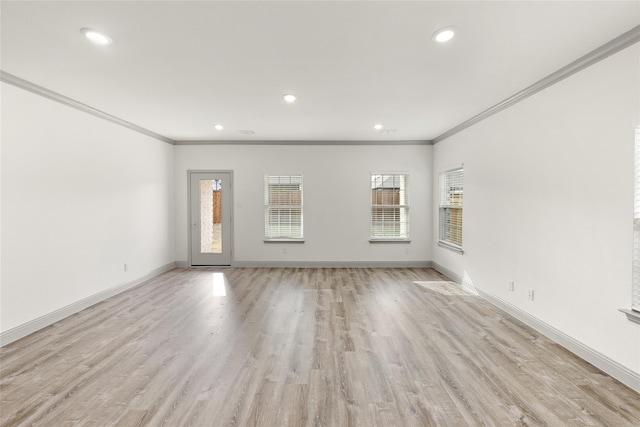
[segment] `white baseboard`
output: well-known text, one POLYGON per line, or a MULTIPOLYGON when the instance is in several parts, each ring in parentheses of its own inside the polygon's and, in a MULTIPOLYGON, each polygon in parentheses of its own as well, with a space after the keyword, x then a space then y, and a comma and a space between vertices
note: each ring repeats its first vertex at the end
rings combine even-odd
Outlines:
POLYGON ((463 281, 463 277, 456 273, 435 262, 432 261, 430 266, 432 268, 451 279, 453 281, 461 285, 463 281))
MULTIPOLYGON (((475 288, 481 297, 567 349, 633 389, 640 392, 640 375, 569 336, 494 295, 480 288, 475 288)), ((117 294, 134 287, 156 276, 175 268, 189 268, 188 261, 176 261, 153 270, 146 274, 132 281, 120 284, 33 320, 4 332, 0 333, 0 347, 8 344, 117 294)), ((450 270, 432 261, 392 262, 270 262, 236 261, 233 266, 239 267, 346 268, 433 268, 458 283, 462 283, 462 277, 450 270)))
POLYGON ((47 314, 1 333, 0 334, 0 346, 6 345, 52 324, 82 310, 142 283, 158 275, 175 268, 175 262, 171 262, 148 273, 132 281, 120 284, 80 300, 47 314))
POLYGON ((631 370, 593 349, 587 346, 568 335, 531 315, 517 307, 486 291, 479 288, 476 288, 480 296, 495 306, 499 308, 521 321, 525 324, 573 353, 636 391, 640 393, 640 374, 631 370))
POLYGON ((433 264, 429 261, 339 261, 257 261, 236 261, 232 263, 232 267, 251 267, 256 268, 263 267, 286 268, 430 268, 433 264))
MULTIPOLYGON (((156 276, 175 268, 190 268, 188 261, 176 261, 153 270, 146 274, 132 281, 120 284, 56 310, 52 312, 0 333, 0 346, 6 345, 52 324, 80 311, 142 283, 156 276)), ((235 267, 284 267, 301 268, 305 267, 312 268, 343 268, 350 267, 373 268, 430 268, 432 263, 428 261, 394 262, 264 262, 245 261, 241 262, 234 262, 235 267)))
MULTIPOLYGON (((232 261, 232 267, 263 268, 263 267, 284 268, 432 268, 432 261, 336 261, 232 261)), ((176 261, 176 268, 190 268, 189 261, 176 261)))

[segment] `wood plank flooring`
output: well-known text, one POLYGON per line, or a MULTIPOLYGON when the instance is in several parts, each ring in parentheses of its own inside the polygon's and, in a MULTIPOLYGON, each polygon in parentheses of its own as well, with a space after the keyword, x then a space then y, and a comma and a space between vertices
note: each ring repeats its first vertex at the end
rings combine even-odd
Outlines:
POLYGON ((640 395, 479 298, 465 294, 432 269, 382 269, 205 268, 176 269, 0 349, 0 425, 5 426, 439 426, 640 426, 640 395))

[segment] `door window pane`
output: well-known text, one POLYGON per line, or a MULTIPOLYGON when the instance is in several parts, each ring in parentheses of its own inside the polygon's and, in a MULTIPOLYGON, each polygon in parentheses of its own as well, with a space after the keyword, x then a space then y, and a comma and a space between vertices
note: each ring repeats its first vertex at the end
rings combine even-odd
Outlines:
POLYGON ((222 180, 200 180, 200 211, 201 253, 213 253, 218 254, 222 253, 222 226, 221 215, 222 209, 221 202, 222 180))

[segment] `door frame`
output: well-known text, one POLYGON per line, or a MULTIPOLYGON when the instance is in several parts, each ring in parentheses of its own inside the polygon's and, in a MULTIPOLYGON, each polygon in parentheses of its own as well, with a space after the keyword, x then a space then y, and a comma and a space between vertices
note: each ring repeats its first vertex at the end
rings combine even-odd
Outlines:
POLYGON ((188 263, 189 267, 204 267, 192 265, 192 240, 191 223, 192 213, 191 178, 193 174, 229 174, 228 202, 230 205, 230 238, 230 242, 228 243, 230 252, 230 266, 234 265, 235 261, 234 257, 235 253, 234 246, 234 225, 233 182, 233 170, 187 170, 187 205, 188 209, 187 214, 188 253, 188 263))

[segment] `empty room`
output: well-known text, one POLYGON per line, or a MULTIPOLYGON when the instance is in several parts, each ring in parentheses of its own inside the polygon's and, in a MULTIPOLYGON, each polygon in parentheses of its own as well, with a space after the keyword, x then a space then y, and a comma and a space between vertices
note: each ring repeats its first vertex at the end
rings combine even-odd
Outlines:
POLYGON ((640 426, 640 1, 0 1, 1 188, 0 215, 0 426, 640 426))

